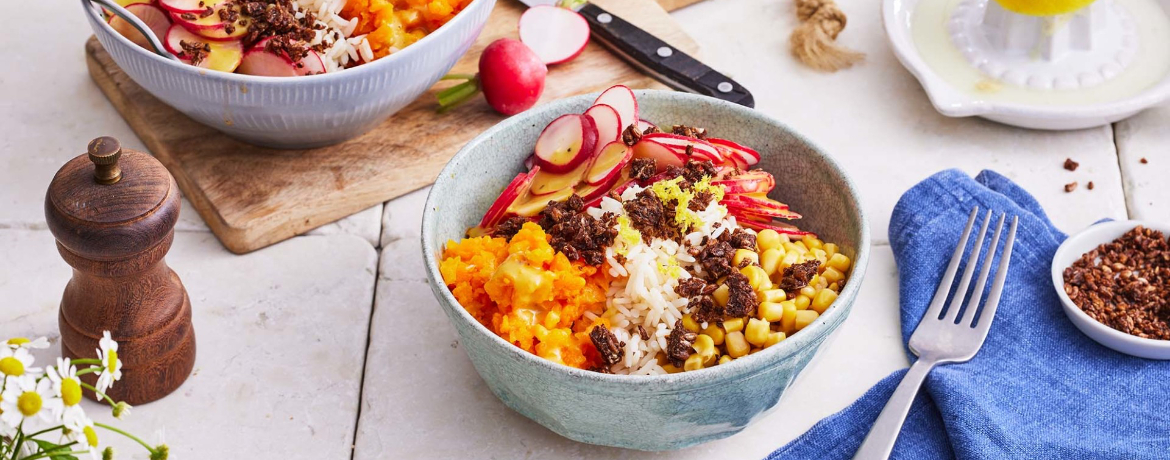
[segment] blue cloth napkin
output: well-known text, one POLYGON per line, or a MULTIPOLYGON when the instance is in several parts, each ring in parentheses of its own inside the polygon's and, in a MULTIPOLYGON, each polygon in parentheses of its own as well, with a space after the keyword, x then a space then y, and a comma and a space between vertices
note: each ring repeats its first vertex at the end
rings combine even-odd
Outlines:
MULTIPOLYGON (((888 234, 899 267, 902 338, 907 342, 931 300, 972 206, 1020 215, 1018 236, 1002 300, 986 341, 976 357, 967 363, 935 367, 918 395, 891 456, 896 459, 1170 459, 1170 362, 1136 358, 1107 349, 1080 333, 1065 316, 1050 278, 1051 259, 1066 236, 1053 226, 1036 200, 1006 177, 986 170, 973 180, 957 169, 935 174, 906 192, 894 209, 888 234)), ((851 459, 904 373, 904 369, 886 377, 848 408, 815 424, 808 432, 770 455, 767 459, 851 459)))

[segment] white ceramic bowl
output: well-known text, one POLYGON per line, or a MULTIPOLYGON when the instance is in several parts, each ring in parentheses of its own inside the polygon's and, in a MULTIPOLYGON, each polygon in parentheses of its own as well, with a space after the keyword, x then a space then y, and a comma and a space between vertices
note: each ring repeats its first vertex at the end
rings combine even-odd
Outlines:
MULTIPOLYGON (((1145 109, 1170 100, 1170 74, 1151 87, 1133 96, 1112 102, 1077 105, 1032 105, 991 101, 955 88, 932 70, 930 66, 920 55, 911 32, 912 16, 919 2, 941 0, 883 0, 882 8, 883 24, 894 53, 905 68, 911 72, 923 87, 935 109, 945 116, 954 117, 977 116, 1010 125, 1033 129, 1056 130, 1082 129, 1109 124, 1132 116, 1145 109)), ((1164 9, 1170 8, 1170 0, 1158 0, 1164 9)))
POLYGON ((137 83, 159 99, 195 120, 249 143, 279 148, 310 148, 339 143, 368 131, 417 98, 449 71, 476 39, 487 20, 496 0, 475 0, 444 26, 399 52, 367 64, 334 73, 297 77, 262 77, 206 70, 167 59, 134 44, 111 28, 102 18, 99 5, 82 0, 84 12, 97 38, 116 63, 137 83))
POLYGON ((1115 240, 1139 225, 1170 235, 1170 225, 1131 220, 1106 222, 1092 226, 1078 234, 1067 239, 1058 249, 1054 256, 1051 271, 1052 280, 1060 298, 1066 315, 1079 330, 1102 345, 1122 353, 1144 358, 1164 360, 1170 360, 1170 341, 1141 338, 1111 328, 1093 319, 1073 303, 1064 290, 1063 271, 1084 254, 1103 244, 1115 240))

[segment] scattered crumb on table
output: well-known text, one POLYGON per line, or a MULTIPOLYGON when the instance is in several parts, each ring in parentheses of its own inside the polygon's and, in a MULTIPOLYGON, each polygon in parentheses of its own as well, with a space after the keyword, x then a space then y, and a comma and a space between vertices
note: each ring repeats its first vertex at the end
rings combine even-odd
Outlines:
POLYGON ((1074 181, 1074 182, 1069 183, 1064 186, 1064 189, 1066 193, 1070 193, 1074 191, 1077 187, 1078 186, 1078 182, 1074 181))
POLYGON ((1064 161, 1063 168, 1069 171, 1074 171, 1078 168, 1079 164, 1078 162, 1074 161, 1070 158, 1069 158, 1064 161))
POLYGON ((1144 157, 1140 159, 1140 163, 1143 164, 1148 164, 1148 162, 1147 158, 1144 157))
POLYGON ((1094 188, 1094 183, 1091 181, 1087 183, 1087 189, 1089 190, 1093 190, 1094 188))

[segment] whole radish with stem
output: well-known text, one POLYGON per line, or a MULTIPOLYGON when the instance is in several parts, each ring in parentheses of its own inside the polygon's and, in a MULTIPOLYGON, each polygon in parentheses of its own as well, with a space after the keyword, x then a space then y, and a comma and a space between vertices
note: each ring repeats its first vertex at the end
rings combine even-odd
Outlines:
POLYGON ((489 105, 496 111, 504 115, 514 115, 530 108, 535 104, 542 94, 548 69, 542 60, 526 45, 518 40, 501 38, 488 45, 480 55, 478 75, 453 74, 443 77, 444 80, 467 80, 462 83, 442 91, 437 94, 441 112, 448 110, 470 99, 476 94, 482 91, 489 105))

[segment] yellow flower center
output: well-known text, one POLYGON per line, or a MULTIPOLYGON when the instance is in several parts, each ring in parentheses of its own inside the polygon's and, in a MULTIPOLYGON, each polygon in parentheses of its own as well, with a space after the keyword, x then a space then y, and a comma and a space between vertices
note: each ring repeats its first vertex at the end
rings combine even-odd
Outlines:
POLYGON ((83 433, 85 436, 87 444, 91 447, 98 447, 98 437, 96 431, 91 426, 87 426, 83 428, 83 433))
POLYGON ((7 344, 14 347, 18 347, 27 344, 31 342, 31 340, 27 338, 21 337, 15 337, 17 338, 12 338, 7 341, 7 344))
POLYGON ((0 360, 0 373, 10 376, 20 376, 24 374, 25 369, 23 363, 14 357, 6 357, 1 359, 0 360))
POLYGON ((109 350, 107 356, 107 368, 109 372, 116 372, 116 364, 118 360, 118 356, 117 351, 113 350, 109 350))
POLYGON ((82 391, 79 382, 73 378, 64 378, 61 383, 61 392, 63 403, 67 406, 75 406, 81 401, 82 395, 82 391))
POLYGON ((23 392, 18 398, 17 403, 17 407, 22 414, 26 417, 30 417, 37 414, 41 410, 43 403, 41 396, 35 392, 23 392))

